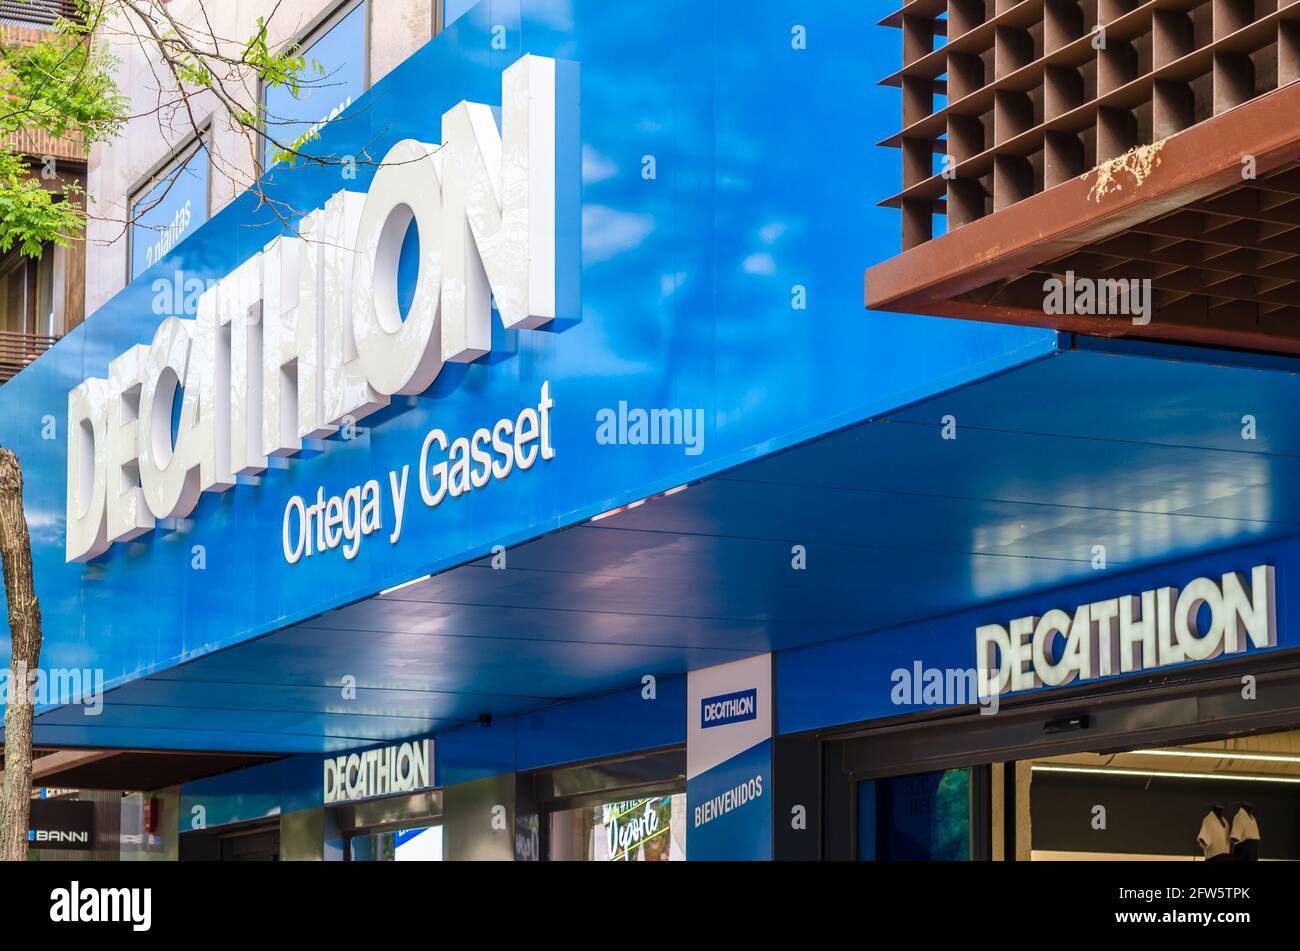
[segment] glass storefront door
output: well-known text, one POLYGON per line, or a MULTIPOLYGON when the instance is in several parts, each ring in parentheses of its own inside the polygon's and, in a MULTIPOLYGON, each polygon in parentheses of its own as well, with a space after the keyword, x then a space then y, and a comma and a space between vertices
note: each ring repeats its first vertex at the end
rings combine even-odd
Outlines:
POLYGON ((958 768, 897 777, 859 781, 857 785, 858 855, 859 860, 900 861, 968 861, 971 856, 971 772, 969 768, 958 768))
POLYGON ((440 824, 410 828, 383 830, 353 834, 348 837, 349 861, 443 861, 443 828, 440 824))

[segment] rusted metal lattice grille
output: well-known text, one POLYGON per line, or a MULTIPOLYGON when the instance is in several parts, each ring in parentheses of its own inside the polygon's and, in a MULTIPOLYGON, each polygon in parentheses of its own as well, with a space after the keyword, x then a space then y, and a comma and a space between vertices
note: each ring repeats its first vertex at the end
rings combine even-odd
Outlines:
POLYGON ((881 144, 902 149, 903 189, 881 204, 902 209, 904 250, 930 241, 936 233, 936 216, 947 216, 939 230, 954 230, 1080 175, 1139 146, 1151 145, 1300 78, 1300 0, 911 0, 880 23, 903 31, 903 68, 883 81, 902 88, 902 130, 881 144))
POLYGON ((1042 275, 1080 274, 1099 279, 1151 280, 1162 320, 1211 321, 1219 325, 1246 324, 1263 333, 1294 335, 1300 314, 1300 163, 1292 165, 1138 225, 1034 269, 1040 276, 1026 276, 1020 293, 1006 286, 995 296, 1020 302, 1042 299, 1042 275))

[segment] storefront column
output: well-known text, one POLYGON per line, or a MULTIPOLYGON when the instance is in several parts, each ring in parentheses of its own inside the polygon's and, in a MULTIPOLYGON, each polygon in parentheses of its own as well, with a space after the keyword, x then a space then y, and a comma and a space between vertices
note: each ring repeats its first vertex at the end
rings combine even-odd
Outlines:
POLYGON ((1031 761, 994 763, 989 767, 991 779, 991 814, 990 818, 991 844, 990 858, 994 861, 1027 861, 1031 859, 1032 835, 1030 804, 1031 761))
POLYGON ((1030 861, 1032 857, 1032 826, 1030 805, 1031 799, 1032 763, 1028 761, 1017 761, 1015 765, 1015 861, 1030 861))
POLYGON ((821 758, 822 742, 817 736, 793 735, 773 738, 773 858, 782 861, 816 861, 820 859, 821 822, 821 758))
POLYGON ((538 861, 540 852, 540 831, 538 811, 532 797, 529 784, 513 772, 447 786, 443 792, 444 860, 538 861))
POLYGON ((771 860, 773 856, 773 675, 772 654, 764 655, 689 673, 687 687, 687 860, 771 860))
POLYGON ((325 811, 323 806, 280 814, 280 861, 322 861, 325 857, 325 811))

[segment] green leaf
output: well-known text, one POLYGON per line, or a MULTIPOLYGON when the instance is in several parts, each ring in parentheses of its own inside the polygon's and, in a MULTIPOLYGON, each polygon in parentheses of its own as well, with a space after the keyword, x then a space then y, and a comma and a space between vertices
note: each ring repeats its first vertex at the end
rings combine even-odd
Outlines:
POLYGON ((27 159, 6 148, 0 148, 0 254, 17 246, 21 254, 33 258, 41 257, 45 245, 52 243, 67 246, 72 238, 80 234, 84 227, 84 213, 73 197, 81 191, 74 186, 66 186, 58 193, 43 187, 39 178, 33 175, 27 159))

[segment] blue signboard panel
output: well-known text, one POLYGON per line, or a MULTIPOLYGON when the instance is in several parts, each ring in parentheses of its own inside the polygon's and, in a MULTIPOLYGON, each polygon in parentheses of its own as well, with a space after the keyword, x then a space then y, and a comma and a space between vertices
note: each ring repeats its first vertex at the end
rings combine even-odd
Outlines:
POLYGON ((270 818, 291 810, 283 807, 284 783, 286 764, 294 764, 298 760, 284 760, 222 774, 182 785, 179 817, 181 831, 195 831, 241 822, 270 818))
POLYGON ((771 802, 772 742, 770 738, 690 780, 687 784, 688 817, 688 856, 691 860, 766 861, 772 858, 773 819, 771 802))
POLYGON ((772 730, 773 724, 772 655, 761 655, 689 673, 687 691, 687 856, 692 860, 768 860, 772 858, 773 831, 772 780, 772 730))
POLYGON ((485 724, 474 723, 440 734, 435 748, 436 772, 441 786, 470 782, 515 771, 518 721, 514 717, 485 724))
MULTIPOLYGON (((1060 687, 1110 683, 1279 650, 1300 648, 1300 607, 1290 590, 1300 568, 1300 540, 1292 537, 1136 570, 1097 568, 1095 580, 1016 599, 996 601, 940 617, 807 646, 777 654, 778 732, 785 733, 979 703, 994 714, 1002 697, 1045 697, 1060 687), (1131 596, 1133 619, 1140 621, 1143 614, 1155 626, 1145 662, 1124 673, 1117 658, 1108 672, 1099 665, 1063 684, 1020 687, 1013 681, 980 694, 977 677, 980 652, 977 630, 987 625, 1009 626, 1014 619, 1033 618, 1035 622, 1055 610, 1077 617, 1081 607, 1102 604, 1131 596), (1269 601, 1253 570, 1260 566, 1274 569, 1267 643, 1258 643, 1242 628, 1238 651, 1224 650, 1204 659, 1181 657, 1165 663, 1163 657, 1193 640, 1175 632, 1178 594, 1202 577, 1218 585, 1226 574, 1238 575, 1254 606, 1263 608, 1269 601), (1158 618, 1160 589, 1173 590, 1168 621, 1158 618)), ((1189 605, 1188 630, 1218 636, 1237 627, 1233 616, 1211 591, 1216 618, 1203 606, 1189 605)), ((1051 653, 1044 649, 1045 660, 1060 664, 1065 637, 1054 635, 1051 653)), ((1045 662, 1024 660, 1024 670, 1045 668, 1045 662)), ((1118 634, 1118 622, 1109 618, 1109 630, 1118 634)), ((1092 637, 1093 646, 1109 639, 1092 637)))
POLYGON ((517 718, 517 751, 516 768, 520 771, 616 756, 639 750, 682 745, 686 737, 685 696, 686 678, 664 678, 629 690, 562 703, 517 718))
MULTIPOLYGON (((871 205, 881 182, 897 176, 897 154, 868 146, 885 135, 894 94, 862 81, 865 66, 893 53, 892 40, 849 4, 828 0, 801 5, 795 25, 788 4, 772 0, 666 1, 652 18, 633 6, 589 0, 483 0, 356 102, 355 118, 321 129, 320 154, 382 156, 398 141, 442 142, 442 115, 462 101, 501 107, 503 73, 527 54, 556 59, 555 202, 558 319, 541 329, 506 329, 494 314, 489 352, 473 362, 448 364, 427 391, 395 399, 388 407, 221 492, 203 494, 193 511, 81 564, 65 562, 68 392, 135 345, 149 344, 163 318, 196 316, 187 287, 226 278, 282 230, 253 194, 238 198, 0 392, 0 433, 26 467, 37 585, 46 619, 45 664, 66 667, 96 665, 111 688, 417 579, 695 480, 916 398, 1053 352, 1055 335, 1038 330, 864 313, 861 265, 897 248, 897 215, 871 205), (547 401, 552 458, 432 507, 420 498, 421 454, 435 428, 455 439, 547 401), (289 563, 284 552, 285 525, 296 526, 293 500, 341 499, 374 479, 380 488, 382 525, 346 558, 342 546, 289 563), (700 425, 667 443, 637 437, 636 414, 657 410, 700 425), (406 473, 407 489, 401 536, 393 540, 395 486, 406 473), (44 420, 60 421, 52 439, 44 420)), ((350 172, 332 164, 275 169, 268 187, 277 200, 301 213, 321 208, 340 190, 365 196, 376 171, 361 161, 350 172)), ((355 653, 320 678, 331 684, 358 666, 355 653)))

